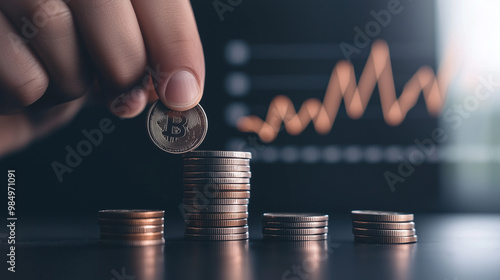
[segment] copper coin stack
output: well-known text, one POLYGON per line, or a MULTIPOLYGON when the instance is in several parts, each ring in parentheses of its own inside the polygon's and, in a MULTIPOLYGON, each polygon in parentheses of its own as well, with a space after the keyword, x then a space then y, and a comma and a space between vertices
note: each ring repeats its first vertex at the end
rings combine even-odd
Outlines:
POLYGON ((363 210, 352 210, 351 214, 353 221, 353 227, 354 241, 362 243, 395 244, 413 243, 418 241, 415 229, 415 225, 413 221, 415 215, 407 213, 383 211, 363 210))
POLYGON ((328 229, 328 220, 329 216, 325 214, 315 213, 263 213, 263 235, 264 239, 269 240, 296 241, 310 241, 323 240, 327 239, 328 229))
POLYGON ((247 218, 248 218, 248 206, 250 195, 250 165, 251 153, 235 151, 193 151, 183 155, 184 170, 183 175, 184 196, 183 203, 186 224, 185 237, 192 240, 241 240, 249 238, 247 218))
POLYGON ((123 245, 136 246, 157 245, 165 243, 164 236, 164 210, 147 210, 135 209, 129 210, 115 209, 113 210, 102 210, 98 212, 98 220, 100 227, 100 241, 104 244, 123 245))

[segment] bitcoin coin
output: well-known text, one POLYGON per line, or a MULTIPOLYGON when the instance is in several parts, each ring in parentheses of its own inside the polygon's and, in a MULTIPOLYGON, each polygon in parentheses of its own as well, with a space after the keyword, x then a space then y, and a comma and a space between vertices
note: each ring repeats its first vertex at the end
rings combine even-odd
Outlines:
POLYGON ((324 221, 320 222, 264 222, 263 225, 264 227, 277 228, 310 228, 323 227, 327 227, 328 225, 328 221, 324 221))
POLYGON ((234 158, 183 158, 183 160, 184 164, 189 165, 201 165, 205 166, 218 165, 240 165, 247 166, 250 164, 250 160, 248 159, 234 158))
POLYGON ((397 223, 391 222, 393 223, 373 222, 353 221, 353 227, 355 228, 376 229, 397 230, 405 230, 414 229, 415 225, 414 222, 395 222, 397 223))
POLYGON ((186 218, 191 221, 192 220, 224 220, 243 219, 247 219, 248 217, 248 212, 234 212, 230 213, 226 212, 227 213, 186 213, 186 218))
POLYGON ((183 186, 184 190, 199 191, 203 192, 203 193, 208 195, 210 192, 229 191, 249 191, 251 187, 251 185, 247 183, 246 184, 242 183, 235 183, 237 184, 227 183, 223 184, 217 183, 184 183, 183 186))
POLYGON ((184 172, 183 175, 186 178, 251 178, 251 172, 184 172))
POLYGON ((248 204, 250 200, 246 199, 212 199, 204 198, 186 199, 186 197, 183 201, 184 204, 189 205, 237 205, 248 204))
POLYGON ((99 218, 98 221, 101 226, 104 225, 120 225, 133 226, 154 225, 163 225, 164 223, 164 218, 160 218, 140 219, 115 219, 99 218))
POLYGON ((189 226, 187 227, 186 228, 185 233, 190 234, 199 234, 214 235, 233 234, 237 234, 244 233, 248 232, 248 226, 228 227, 193 227, 189 226))
POLYGON ((263 216, 263 221, 267 222, 271 221, 282 222, 311 222, 328 221, 328 215, 324 214, 316 213, 264 213, 263 216))
POLYGON ((125 209, 113 209, 111 210, 100 210, 98 213, 99 218, 122 219, 126 219, 130 218, 134 219, 151 218, 161 218, 165 215, 163 210, 154 210, 132 209, 131 210, 125 209))
POLYGON ((184 209, 188 211, 189 212, 208 212, 212 213, 229 212, 247 212, 248 210, 248 206, 246 205, 184 205, 184 209))
POLYGON ((200 150, 198 151, 193 151, 189 153, 184 154, 183 157, 188 158, 207 158, 205 157, 212 158, 236 158, 251 159, 251 153, 249 152, 233 151, 216 151, 200 150))
POLYGON ((221 241, 240 240, 247 239, 249 238, 249 234, 248 232, 246 233, 238 234, 234 234, 214 235, 192 234, 185 234, 185 237, 189 239, 196 240, 202 240, 221 241))
POLYGON ((398 236, 412 236, 416 233, 415 229, 405 230, 388 230, 372 229, 354 228, 353 230, 353 234, 355 235, 370 236, 383 236, 387 237, 398 236))
POLYGON ((400 237, 388 237, 374 236, 370 236, 354 235, 354 239, 356 242, 365 243, 369 243, 390 244, 396 244, 413 243, 417 242, 418 239, 416 235, 412 236, 400 237))
POLYGON ((183 169, 185 173, 186 172, 249 172, 250 170, 250 166, 246 165, 184 165, 183 169))
POLYGON ((245 218, 243 219, 238 219, 224 220, 220 219, 214 220, 186 220, 186 225, 192 227, 235 227, 246 226, 247 224, 247 219, 245 218))
POLYGON ((197 148, 203 141, 206 135, 208 127, 208 121, 205 113, 203 109, 199 104, 190 110, 184 111, 174 111, 169 109, 159 101, 156 101, 148 112, 147 125, 149 135, 154 144, 166 152, 177 154, 189 152, 197 148))
POLYGON ((191 191, 184 191, 184 198, 192 199, 195 198, 208 198, 229 199, 246 199, 250 198, 250 192, 248 191, 215 191, 211 192, 191 191))
POLYGON ((264 239, 271 240, 293 241, 308 241, 323 240, 327 239, 327 234, 325 233, 326 234, 306 235, 281 235, 265 234, 263 235, 264 239))
POLYGON ((146 226, 102 226, 100 227, 100 231, 104 233, 141 233, 156 232, 160 232, 164 230, 164 226, 162 225, 148 225, 146 226))
POLYGON ((265 234, 278 235, 306 235, 323 234, 328 233, 328 227, 310 228, 267 228, 267 227, 263 229, 263 233, 265 234))
POLYGON ((188 184, 248 184, 250 183, 250 179, 248 178, 183 178, 183 183, 188 184))
POLYGON ((413 221, 414 217, 413 214, 407 213, 394 212, 386 211, 362 210, 352 210, 351 213, 353 220, 360 221, 386 222, 408 222, 413 221))

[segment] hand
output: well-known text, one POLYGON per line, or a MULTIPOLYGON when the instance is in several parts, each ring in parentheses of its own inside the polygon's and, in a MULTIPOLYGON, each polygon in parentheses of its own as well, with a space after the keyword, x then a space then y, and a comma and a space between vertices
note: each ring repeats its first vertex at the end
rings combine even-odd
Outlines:
POLYGON ((90 90, 97 89, 113 113, 124 118, 137 116, 156 95, 165 105, 174 110, 186 110, 196 106, 202 97, 205 75, 203 51, 189 0, 0 0, 0 114, 7 116, 0 116, 0 155, 21 147, 70 120, 78 112, 90 90))

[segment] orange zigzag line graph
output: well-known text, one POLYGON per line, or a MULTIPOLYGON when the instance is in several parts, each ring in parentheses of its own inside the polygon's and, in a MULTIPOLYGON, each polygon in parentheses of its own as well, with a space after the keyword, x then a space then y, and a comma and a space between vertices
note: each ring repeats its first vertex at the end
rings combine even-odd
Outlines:
POLYGON ((456 66, 453 52, 449 51, 443 61, 436 76, 430 67, 422 66, 406 83, 399 98, 396 94, 389 50, 386 42, 379 40, 373 43, 369 56, 357 85, 353 65, 345 60, 339 61, 333 69, 323 102, 314 98, 306 100, 297 113, 291 100, 286 96, 280 95, 275 97, 270 104, 265 121, 257 116, 247 116, 238 120, 237 127, 241 132, 255 132, 263 142, 270 142, 277 138, 282 122, 290 135, 299 135, 312 121, 316 131, 321 134, 329 133, 333 125, 343 99, 348 116, 353 119, 358 119, 362 116, 373 93, 376 83, 378 86, 384 120, 390 125, 399 125, 405 118, 410 109, 414 107, 422 91, 428 112, 432 115, 436 115, 443 109, 449 84, 455 73, 456 66))

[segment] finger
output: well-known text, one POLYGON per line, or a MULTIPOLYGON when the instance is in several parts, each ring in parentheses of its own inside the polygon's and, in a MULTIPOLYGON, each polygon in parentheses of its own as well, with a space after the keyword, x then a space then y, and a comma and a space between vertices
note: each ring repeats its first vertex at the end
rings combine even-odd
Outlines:
POLYGON ((203 52, 194 17, 190 4, 188 0, 132 0, 133 5, 142 31, 149 57, 150 71, 155 83, 158 96, 165 105, 175 110, 187 110, 197 105, 201 99, 204 85, 205 71, 203 52))
POLYGON ((29 119, 24 113, 20 113, 18 114, 0 116, 0 130, 2 134, 2 141, 0 141, 0 156, 3 156, 7 154, 18 150, 24 147, 30 142, 34 135, 34 133, 30 124, 29 119))
POLYGON ((85 103, 88 97, 87 94, 83 96, 71 101, 56 105, 50 108, 46 108, 42 110, 30 110, 30 108, 27 109, 27 113, 29 116, 32 127, 32 131, 34 132, 34 139, 45 135, 57 129, 70 122, 74 118, 81 108, 85 103))
POLYGON ((146 106, 148 102, 149 91, 141 87, 137 87, 127 92, 122 94, 118 97, 108 104, 110 111, 117 116, 123 118, 130 118, 134 117, 138 115, 143 111, 146 106))
POLYGON ((124 93, 112 100, 108 101, 108 106, 111 112, 117 116, 123 118, 131 118, 136 116, 140 114, 144 109, 150 100, 150 96, 156 96, 153 83, 150 74, 145 74, 147 75, 143 78, 142 85, 144 86, 136 86, 131 90, 124 93))
POLYGON ((1 1, 1 7, 29 43, 32 48, 42 62, 50 77, 51 83, 51 87, 54 86, 56 90, 52 90, 47 95, 63 101, 72 100, 85 94, 89 86, 88 78, 84 72, 84 65, 79 46, 75 28, 71 12, 66 4, 61 0, 18 0, 15 5, 1 1))
POLYGON ((118 0, 71 0, 68 4, 75 17, 76 24, 86 44, 87 49, 104 83, 103 90, 117 95, 125 90, 129 90, 139 82, 144 75, 147 58, 145 48, 137 19, 130 1, 118 0))
POLYGON ((84 103, 85 99, 84 97, 59 105, 39 113, 28 113, 29 109, 25 110, 21 113, 4 116, 0 116, 0 129, 2 136, 2 141, 0 141, 0 157, 16 151, 26 146, 35 139, 46 134, 51 131, 69 122, 76 114, 84 103))
POLYGON ((4 14, 0 12, 0 94, 0 112, 5 113, 11 113, 19 110, 33 103, 43 95, 47 88, 49 82, 49 78, 43 67, 36 57, 27 46, 24 39, 18 35, 13 27, 7 19, 4 14))

